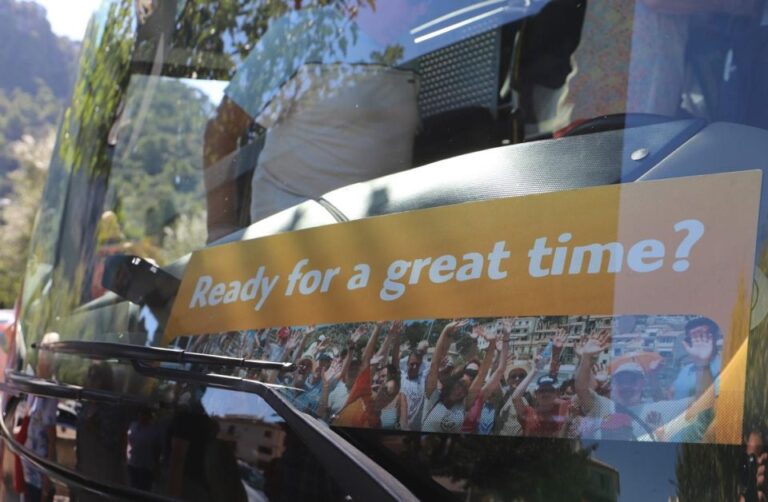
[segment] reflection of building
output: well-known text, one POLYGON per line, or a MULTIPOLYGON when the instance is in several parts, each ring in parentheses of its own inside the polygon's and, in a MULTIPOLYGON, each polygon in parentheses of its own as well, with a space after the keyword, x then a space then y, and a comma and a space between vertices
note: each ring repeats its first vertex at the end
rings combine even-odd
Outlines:
MULTIPOLYGON (((512 349, 514 354, 521 359, 528 359, 543 348, 551 338, 555 336, 561 328, 566 331, 567 338, 561 358, 562 364, 574 364, 576 360, 574 348, 584 335, 598 332, 604 329, 610 329, 613 317, 609 316, 550 316, 534 318, 518 318, 525 323, 525 328, 513 333, 512 349)), ((600 363, 605 358, 601 357, 600 363)))
POLYGON ((273 459, 283 456, 285 432, 282 425, 278 423, 254 422, 252 418, 231 415, 221 418, 219 423, 220 427, 219 438, 225 440, 236 440, 237 448, 236 457, 248 463, 263 468, 273 459))
POLYGON ((614 334, 612 337, 611 356, 614 358, 627 354, 642 352, 646 350, 644 346, 644 337, 642 333, 626 333, 624 334, 614 334))
POLYGON ((682 338, 684 335, 684 331, 665 331, 665 332, 658 334, 655 339, 654 350, 665 358, 673 358, 680 355, 678 353, 680 349, 682 338))
POLYGON ((511 334, 513 337, 520 336, 524 336, 533 333, 537 328, 540 317, 518 317, 513 321, 511 329, 511 334))
POLYGON ((594 458, 590 458, 587 465, 587 473, 588 479, 586 491, 582 499, 585 502, 617 502, 620 492, 620 479, 619 472, 613 467, 594 458))

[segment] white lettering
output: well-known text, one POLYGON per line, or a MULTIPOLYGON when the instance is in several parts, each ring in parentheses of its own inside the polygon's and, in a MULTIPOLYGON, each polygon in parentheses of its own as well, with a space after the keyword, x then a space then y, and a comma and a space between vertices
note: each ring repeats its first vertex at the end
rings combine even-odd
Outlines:
POLYGON ((213 306, 217 305, 221 302, 226 291, 226 286, 222 283, 217 283, 211 290, 208 296, 208 301, 209 305, 213 306))
POLYGON ((310 261, 307 259, 303 259, 296 263, 292 272, 288 277, 288 284, 286 289, 285 296, 289 296, 293 294, 297 281, 302 277, 301 269, 310 261))
POLYGON ((251 301, 256 299, 262 279, 264 274, 265 268, 264 266, 260 266, 255 276, 245 282, 241 291, 240 298, 241 301, 251 301))
POLYGON ((322 279, 322 273, 318 270, 311 270, 302 276, 299 286, 299 292, 303 295, 308 295, 315 292, 320 284, 322 279))
POLYGON ((627 263, 630 269, 636 272, 644 273, 654 271, 662 267, 665 254, 665 249, 664 244, 660 241, 651 239, 637 242, 627 253, 627 263))
POLYGON ((463 282, 480 278, 482 274, 484 262, 484 258, 482 254, 474 252, 463 255, 463 259, 468 261, 468 263, 463 264, 457 271, 455 275, 457 281, 463 282))
POLYGON ((278 274, 270 279, 266 278, 262 279, 262 295, 255 307, 255 310, 260 310, 266 300, 270 295, 275 286, 279 278, 278 274))
POLYGON ((195 308, 199 307, 204 307, 207 305, 205 296, 213 283, 213 278, 210 276, 201 276, 197 281, 191 301, 189 305, 189 309, 195 308))
POLYGON ((357 273, 348 280, 347 286, 347 290, 354 290, 363 288, 367 286, 369 282, 370 276, 370 266, 366 264, 358 264, 352 269, 357 273))
POLYGON ((429 277, 432 282, 438 284, 447 282, 453 278, 455 269, 457 264, 455 256, 450 255, 444 255, 435 259, 435 260, 430 268, 429 277))
POLYGON ((333 278, 339 274, 342 268, 338 267, 334 269, 327 269, 325 272, 320 290, 321 293, 325 293, 328 291, 333 278))
POLYGON ((500 260, 507 259, 510 257, 510 252, 505 249, 506 241, 499 241, 494 244, 493 250, 488 255, 489 264, 488 267, 488 277, 493 280, 499 280, 507 277, 507 271, 500 271, 500 260))
POLYGON ((241 283, 238 281, 233 281, 229 283, 229 288, 224 298, 222 303, 227 304, 237 301, 241 290, 241 283))
POLYGON ((603 256, 606 251, 609 253, 609 261, 607 269, 607 273, 621 273, 624 254, 624 249, 621 243, 613 242, 612 243, 602 244, 597 243, 583 246, 575 246, 573 252, 569 268, 569 274, 573 275, 581 273, 585 254, 590 253, 590 259, 587 273, 592 274, 597 274, 602 270, 603 256))
POLYGON ((406 288, 402 283, 394 282, 401 279, 407 274, 412 262, 401 260, 397 260, 388 266, 387 277, 380 292, 380 298, 385 301, 391 301, 400 298, 404 293, 406 288))
POLYGON ((548 268, 543 268, 542 263, 543 257, 548 256, 552 254, 552 249, 546 246, 547 241, 546 236, 535 240, 533 248, 530 249, 528 253, 529 259, 529 275, 538 278, 548 276, 550 272, 548 268))
POLYGON ((409 284, 416 284, 419 282, 422 269, 429 265, 432 259, 429 257, 425 258, 419 258, 414 260, 409 281, 409 284))

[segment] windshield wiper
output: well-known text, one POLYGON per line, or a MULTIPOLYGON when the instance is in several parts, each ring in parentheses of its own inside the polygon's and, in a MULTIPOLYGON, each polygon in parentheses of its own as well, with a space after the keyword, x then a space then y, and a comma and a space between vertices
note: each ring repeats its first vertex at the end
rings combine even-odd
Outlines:
POLYGON ((23 392, 29 394, 52 398, 95 402, 113 405, 123 404, 128 405, 150 406, 154 405, 162 407, 165 403, 101 390, 84 388, 84 387, 60 383, 50 380, 35 377, 11 371, 6 373, 7 384, 0 386, 0 390, 4 392, 23 392))
POLYGON ((141 346, 110 342, 70 341, 41 344, 33 344, 32 347, 37 349, 98 359, 109 359, 140 360, 146 362, 164 362, 184 364, 189 363, 239 368, 290 371, 295 370, 295 364, 287 362, 278 362, 214 355, 167 348, 141 346))
POLYGON ((177 350, 99 342, 68 341, 39 345, 37 348, 87 357, 125 359, 130 361, 137 372, 148 377, 195 383, 223 389, 255 394, 261 398, 278 414, 282 417, 286 424, 301 440, 339 484, 352 495, 353 500, 379 501, 400 500, 418 500, 416 496, 397 479, 361 451, 317 419, 299 411, 282 395, 276 390, 284 387, 250 379, 212 373, 199 373, 195 371, 157 366, 150 364, 156 362, 199 362, 206 364, 238 366, 247 361, 250 366, 265 369, 282 369, 295 367, 290 363, 275 363, 193 353, 177 350))

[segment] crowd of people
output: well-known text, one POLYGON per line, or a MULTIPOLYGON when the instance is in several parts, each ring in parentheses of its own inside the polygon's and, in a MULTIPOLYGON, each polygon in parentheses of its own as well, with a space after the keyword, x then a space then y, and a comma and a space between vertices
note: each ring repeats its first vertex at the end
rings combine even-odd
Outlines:
POLYGON ((576 339, 562 327, 542 339, 530 354, 511 342, 520 337, 512 334, 513 317, 488 322, 472 319, 458 319, 445 323, 436 338, 430 332, 418 341, 403 335, 407 324, 401 321, 252 331, 239 338, 218 338, 218 349, 243 353, 243 343, 250 345, 245 354, 252 358, 296 363, 294 371, 269 371, 248 375, 276 386, 288 395, 297 408, 336 426, 429 432, 510 435, 515 436, 674 441, 702 441, 714 418, 714 404, 719 386, 720 359, 717 346, 721 336, 718 325, 707 317, 689 318, 681 343, 686 356, 671 362, 655 353, 645 352, 610 358, 612 329, 597 329, 576 339), (576 365, 560 365, 565 347, 575 353, 576 365), (673 378, 658 378, 662 372, 673 378))

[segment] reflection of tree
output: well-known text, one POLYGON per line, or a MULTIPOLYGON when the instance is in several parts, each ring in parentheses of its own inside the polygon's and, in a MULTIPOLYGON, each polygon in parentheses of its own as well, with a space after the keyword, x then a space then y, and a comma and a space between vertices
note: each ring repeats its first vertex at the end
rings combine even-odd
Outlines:
MULTIPOLYGON (((720 445, 699 445, 687 444, 680 447, 676 468, 678 492, 681 500, 736 500, 737 484, 739 480, 739 461, 744 452, 744 446, 720 445)), ((765 432, 768 425, 768 318, 765 318, 749 331, 743 423, 747 430, 756 429, 765 432)), ((748 342, 740 337, 731 336, 726 342, 725 352, 735 353, 741 343, 748 342)), ((734 317, 733 322, 732 333, 747 332, 746 320, 734 317)), ((768 270, 768 251, 763 251, 758 260, 760 270, 768 270)), ((765 295, 764 291, 756 291, 756 295, 765 295)))
POLYGON ((36 94, 30 94, 18 88, 8 94, 0 88, 0 198, 0 233, 3 237, 3 245, 0 249, 0 306, 11 309, 17 297, 26 259, 32 225, 40 200, 41 191, 52 149, 54 136, 53 124, 61 110, 61 105, 47 85, 40 80, 36 94))
POLYGON ((732 445, 682 444, 679 451, 676 468, 677 486, 678 495, 681 501, 728 500, 736 500, 737 487, 739 471, 739 463, 742 453, 742 447, 732 445))
POLYGON ((134 77, 126 96, 125 116, 127 125, 120 132, 121 141, 116 145, 110 182, 115 199, 106 201, 118 214, 127 238, 133 242, 144 241, 154 246, 163 248, 162 256, 151 256, 163 265, 168 259, 174 259, 204 244, 206 237, 197 238, 197 227, 191 227, 205 212, 205 199, 202 190, 202 145, 200 138, 212 109, 210 101, 201 92, 175 80, 134 77), (151 102, 142 121, 135 120, 150 84, 153 88, 151 102), (166 249, 166 235, 173 235, 173 250, 166 249), (177 228, 180 224, 189 228, 177 228))
MULTIPOLYGON (((238 63, 248 55, 258 41, 266 32, 271 20, 279 18, 299 5, 303 7, 342 4, 349 12, 362 7, 375 8, 375 0, 313 0, 304 2, 293 0, 269 0, 262 2, 256 2, 252 0, 232 0, 224 2, 217 0, 189 0, 184 3, 181 13, 177 18, 172 36, 171 47, 182 48, 195 48, 182 61, 174 61, 176 68, 169 69, 170 73, 180 74, 186 72, 186 68, 195 68, 199 78, 231 79, 238 63), (210 53, 227 55, 229 71, 222 71, 221 67, 215 67, 210 64, 210 53)), ((339 48, 343 50, 346 41, 339 41, 339 48)))
MULTIPOLYGON (((28 318, 32 324, 26 326, 27 334, 41 335, 51 319, 68 312, 80 302, 85 283, 87 258, 94 252, 96 224, 101 213, 111 164, 111 148, 107 139, 119 113, 124 91, 128 83, 134 31, 131 0, 115 0, 110 5, 102 24, 92 22, 84 38, 77 81, 70 105, 65 112, 56 147, 31 249, 31 273, 40 264, 52 264, 55 268, 49 279, 51 287, 43 305, 34 305, 34 315, 28 318)), ((44 288, 47 284, 29 284, 29 288, 44 288)))
POLYGON ((444 473, 456 480, 466 480, 466 487, 498 493, 504 499, 513 500, 521 497, 532 501, 562 501, 579 500, 587 485, 587 464, 588 452, 580 450, 577 443, 563 440, 551 440, 527 438, 502 439, 470 437, 457 440, 452 438, 447 446, 439 445, 447 450, 444 458, 451 459, 451 463, 443 468, 444 473))
POLYGON ((58 152, 65 165, 76 171, 82 169, 94 174, 105 172, 109 165, 109 152, 108 135, 118 115, 124 92, 128 85, 131 55, 134 43, 134 30, 131 0, 119 0, 111 4, 103 26, 91 25, 84 39, 77 82, 70 107, 66 111, 61 130, 58 152))
MULTIPOLYGON (((18 295, 28 247, 33 220, 40 197, 40 189, 45 177, 46 171, 40 168, 30 161, 25 159, 22 165, 8 175, 8 179, 12 184, 12 202, 0 208, 0 227, 3 237, 3 245, 0 249, 0 306, 11 309, 18 295)), ((46 148, 38 143, 37 148, 41 150, 46 148)))
MULTIPOLYGON (((746 381, 746 391, 744 413, 744 423, 750 426, 756 426, 768 432, 768 316, 754 328, 750 331, 746 381)), ((763 274, 768 268, 768 249, 765 249, 759 259, 759 267, 763 274)), ((755 293, 758 301, 765 302, 763 295, 768 294, 764 291, 758 289, 755 293)))
POLYGON ((590 450, 584 450, 577 441, 553 439, 447 435, 423 435, 392 436, 383 440, 378 432, 357 430, 348 432, 354 439, 363 441, 365 450, 394 470, 392 474, 408 478, 415 476, 450 481, 472 496, 471 500, 524 500, 533 502, 556 501, 581 501, 589 485, 590 450), (385 446, 389 452, 380 449, 385 446))

